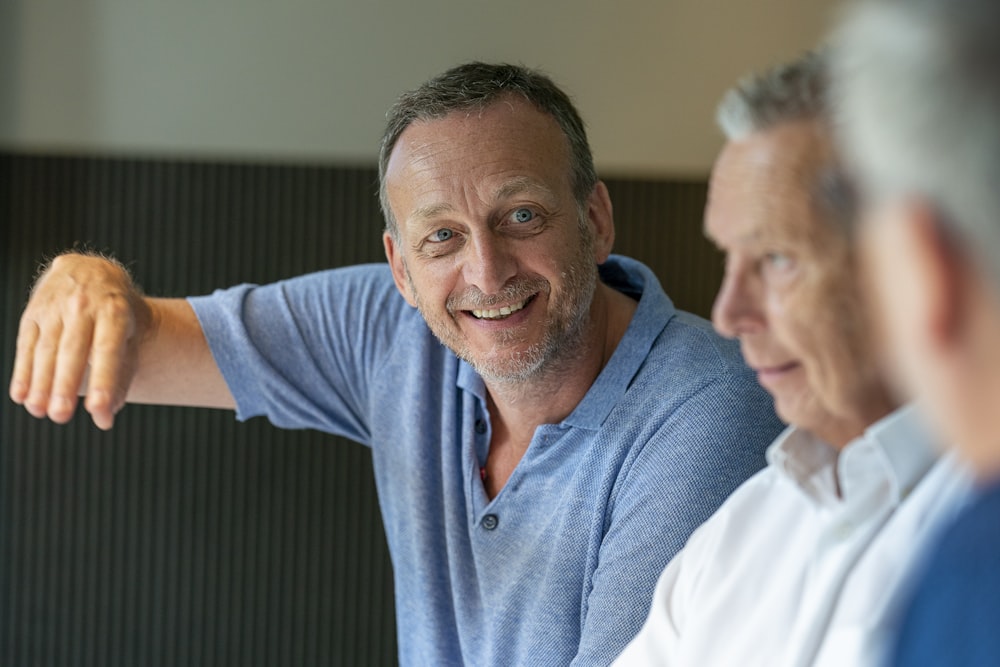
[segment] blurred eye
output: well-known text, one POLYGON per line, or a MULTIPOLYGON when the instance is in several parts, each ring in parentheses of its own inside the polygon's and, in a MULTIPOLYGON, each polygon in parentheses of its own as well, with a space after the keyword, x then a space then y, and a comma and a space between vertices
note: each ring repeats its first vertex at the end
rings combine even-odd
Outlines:
POLYGON ((445 228, 443 228, 433 232, 428 239, 434 243, 440 243, 445 242, 453 238, 454 234, 453 230, 445 228))
POLYGON ((529 222, 536 217, 535 213, 530 209, 521 207, 517 209, 512 213, 511 218, 514 222, 523 223, 529 222))
POLYGON ((763 255, 760 261, 760 270, 764 279, 776 284, 785 284, 795 280, 798 273, 798 265, 794 255, 778 252, 771 252, 763 255))
POLYGON ((793 267, 793 261, 790 256, 779 252, 772 252, 774 253, 769 253, 764 256, 764 262, 770 269, 780 271, 788 270, 793 267))

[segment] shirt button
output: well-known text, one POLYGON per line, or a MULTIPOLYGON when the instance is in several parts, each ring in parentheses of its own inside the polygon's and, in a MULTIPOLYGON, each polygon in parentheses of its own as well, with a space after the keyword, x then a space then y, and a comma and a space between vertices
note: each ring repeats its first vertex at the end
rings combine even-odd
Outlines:
POLYGON ((483 528, 487 530, 491 531, 497 528, 499 521, 497 515, 493 514, 488 514, 483 518, 482 523, 483 528))
POLYGON ((485 420, 481 419, 477 419, 475 423, 475 429, 476 433, 481 435, 486 433, 487 427, 485 420))

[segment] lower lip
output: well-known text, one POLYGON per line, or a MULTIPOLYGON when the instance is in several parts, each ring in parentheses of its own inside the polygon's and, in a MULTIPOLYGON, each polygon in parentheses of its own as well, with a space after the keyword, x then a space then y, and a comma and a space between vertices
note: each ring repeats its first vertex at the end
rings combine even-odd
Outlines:
POLYGON ((777 367, 756 369, 757 380, 763 386, 772 385, 781 381, 800 366, 796 363, 792 363, 777 367))

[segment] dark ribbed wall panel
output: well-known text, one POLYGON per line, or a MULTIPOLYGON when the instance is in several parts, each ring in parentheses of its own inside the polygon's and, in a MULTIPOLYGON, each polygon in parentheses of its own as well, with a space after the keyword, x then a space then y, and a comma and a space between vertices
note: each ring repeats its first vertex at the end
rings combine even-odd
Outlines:
POLYGON ((613 201, 617 231, 615 252, 637 258, 653 268, 677 307, 708 317, 721 280, 723 266, 721 254, 705 238, 702 231, 702 221, 708 185, 703 181, 634 181, 610 178, 607 182, 613 201))
MULTIPOLYGON (((0 420, 0 665, 376 665, 396 662, 391 573, 373 486, 370 455, 366 448, 318 433, 278 431, 259 419, 239 425, 228 412, 129 406, 110 433, 101 433, 82 416, 65 427, 36 421, 5 399, 0 420)), ((331 266, 382 259, 373 169, 0 155, 0 299, 3 385, 10 376, 17 320, 39 258, 76 244, 112 251, 127 262, 149 294, 186 295, 244 281, 264 282, 331 266)), ((618 250, 652 264, 679 305, 705 313, 717 286, 719 262, 699 232, 705 184, 610 181, 618 222, 618 250)))
MULTIPOLYGON (((239 425, 228 412, 130 406, 110 434, 101 433, 84 418, 62 427, 35 421, 5 399, 0 417, 0 665, 394 665, 396 651, 390 567, 373 489, 369 450, 318 433, 277 431, 261 420, 239 425)), ((149 293, 172 295, 203 292, 238 281, 267 281, 331 265, 381 259, 380 220, 373 198, 373 173, 363 170, 5 156, 1 161, 4 295, 3 378, 9 378, 17 318, 38 258, 77 243, 111 249, 127 261, 149 293)))

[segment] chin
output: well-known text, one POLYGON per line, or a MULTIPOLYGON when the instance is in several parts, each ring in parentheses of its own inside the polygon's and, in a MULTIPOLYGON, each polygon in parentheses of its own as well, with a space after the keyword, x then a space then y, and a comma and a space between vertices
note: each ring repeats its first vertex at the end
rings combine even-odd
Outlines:
POLYGON ((494 360, 483 362, 467 359, 480 376, 486 381, 507 384, 515 384, 526 383, 539 375, 544 365, 544 360, 538 359, 528 359, 508 360, 501 362, 494 360))
POLYGON ((823 411, 818 410, 814 400, 807 398, 797 397, 791 400, 775 398, 775 411, 781 420, 787 424, 800 428, 811 431, 818 425, 829 419, 823 411))

